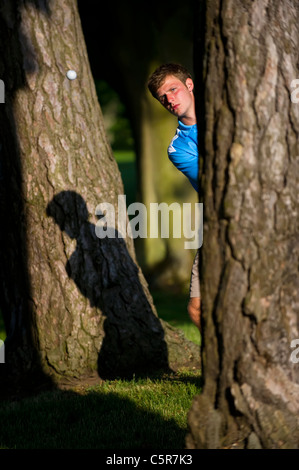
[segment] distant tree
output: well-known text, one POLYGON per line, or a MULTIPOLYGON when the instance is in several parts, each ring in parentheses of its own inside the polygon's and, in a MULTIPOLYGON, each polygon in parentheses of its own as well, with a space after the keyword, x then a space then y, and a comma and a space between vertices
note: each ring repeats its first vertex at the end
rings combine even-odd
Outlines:
POLYGON ((299 444, 299 368, 296 361, 291 362, 292 341, 299 336, 299 278, 298 269, 299 247, 299 204, 298 200, 299 170, 299 105, 292 102, 294 79, 298 78, 299 10, 297 1, 260 0, 255 2, 206 0, 204 10, 199 15, 196 58, 198 86, 202 90, 198 104, 198 117, 205 130, 200 136, 199 147, 203 156, 202 197, 204 204, 204 240, 201 252, 201 282, 203 325, 203 393, 195 398, 189 416, 190 432, 186 441, 189 448, 298 448, 299 444))
POLYGON ((99 239, 94 231, 97 223, 96 208, 102 202, 111 204, 117 217, 126 214, 126 209, 118 205, 118 196, 123 193, 122 181, 106 137, 101 113, 89 64, 76 3, 72 1, 20 1, 3 3, 0 10, 1 34, 0 71, 6 86, 6 101, 0 108, 1 142, 1 257, 0 261, 1 293, 1 307, 7 331, 5 367, 1 367, 1 376, 16 378, 30 372, 39 372, 56 380, 66 377, 85 377, 96 371, 103 377, 124 376, 139 372, 168 368, 198 359, 197 348, 167 324, 158 319, 144 278, 135 258, 133 242, 130 237, 118 238, 121 228, 116 224, 116 237, 99 239), (65 75, 70 68, 77 72, 76 80, 69 80, 65 75))

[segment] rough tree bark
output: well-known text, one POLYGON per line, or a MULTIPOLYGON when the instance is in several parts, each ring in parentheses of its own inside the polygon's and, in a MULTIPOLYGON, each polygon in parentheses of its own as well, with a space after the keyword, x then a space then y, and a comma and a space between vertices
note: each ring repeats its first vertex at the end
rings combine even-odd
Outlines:
POLYGON ((202 70, 198 69, 198 79, 205 91, 198 105, 201 125, 205 119, 205 132, 199 143, 203 156, 202 196, 204 204, 204 240, 201 252, 201 282, 204 332, 203 337, 203 394, 195 398, 189 416, 190 432, 186 440, 188 448, 299 448, 299 366, 291 361, 291 341, 299 336, 299 284, 298 263, 299 251, 298 198, 299 176, 299 105, 291 101, 292 81, 298 77, 299 23, 299 9, 296 0, 258 0, 254 1, 226 0, 207 0, 204 15, 205 32, 202 70))
POLYGON ((117 224, 119 212, 127 212, 118 203, 118 196, 123 193, 121 178, 106 137, 101 114, 90 69, 76 3, 71 0, 35 1, 21 1, 2 3, 0 12, 1 30, 1 49, 0 70, 6 86, 6 101, 1 110, 1 220, 5 222, 1 229, 1 308, 7 329, 6 352, 6 363, 0 372, 7 377, 17 377, 28 372, 39 372, 58 381, 62 377, 85 377, 96 371, 102 377, 123 376, 186 364, 198 359, 197 348, 171 327, 158 319, 144 278, 136 262, 133 243, 130 237, 118 238, 120 228, 117 224), (117 238, 98 239, 95 233, 96 208, 101 202, 111 203, 115 209, 117 238), (70 68, 77 72, 77 80, 70 81, 65 75, 70 68))

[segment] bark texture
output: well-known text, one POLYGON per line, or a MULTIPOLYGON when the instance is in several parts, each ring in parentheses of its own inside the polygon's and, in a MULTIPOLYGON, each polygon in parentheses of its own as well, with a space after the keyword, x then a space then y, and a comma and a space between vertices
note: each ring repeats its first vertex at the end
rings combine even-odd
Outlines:
POLYGON ((108 143, 90 69, 76 3, 71 0, 35 1, 22 0, 3 4, 0 11, 1 31, 1 72, 6 85, 6 102, 1 111, 2 154, 1 159, 1 219, 5 221, 5 228, 1 230, 1 282, 3 286, 1 305, 8 335, 6 343, 6 374, 16 376, 35 369, 58 380, 62 377, 83 377, 95 371, 102 377, 123 376, 181 365, 198 360, 197 348, 169 326, 158 319, 144 278, 136 262, 133 243, 129 237, 119 237, 118 215, 126 214, 126 208, 118 204, 118 196, 124 193, 119 171, 108 143), (114 207, 116 220, 116 238, 98 239, 95 233, 97 221, 96 208, 101 202, 110 203, 114 207), (68 80, 66 73, 71 69, 77 72, 77 80, 68 80))
POLYGON ((299 15, 298 2, 290 0, 223 1, 207 0, 203 14, 205 30, 203 61, 203 68, 198 70, 198 79, 205 90, 198 104, 206 128, 199 143, 203 156, 202 196, 204 204, 204 239, 201 254, 201 281, 203 316, 203 374, 204 386, 202 395, 195 398, 189 416, 190 433, 187 438, 188 448, 299 448, 299 366, 291 361, 291 341, 299 336, 299 276, 298 269, 299 247, 299 205, 298 198, 299 176, 299 106, 291 101, 292 81, 298 77, 299 15))

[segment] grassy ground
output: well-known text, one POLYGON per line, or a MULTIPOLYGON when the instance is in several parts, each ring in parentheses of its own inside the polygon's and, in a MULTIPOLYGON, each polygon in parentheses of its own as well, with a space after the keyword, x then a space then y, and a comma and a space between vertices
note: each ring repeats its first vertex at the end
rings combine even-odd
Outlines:
POLYGON ((40 449, 44 448, 61 449, 75 448, 89 449, 184 449, 187 429, 187 414, 194 396, 200 392, 201 383, 199 373, 181 373, 171 376, 166 376, 159 379, 142 379, 130 381, 109 381, 97 386, 82 390, 46 392, 35 397, 7 403, 3 401, 0 405, 0 448, 17 449, 40 449))

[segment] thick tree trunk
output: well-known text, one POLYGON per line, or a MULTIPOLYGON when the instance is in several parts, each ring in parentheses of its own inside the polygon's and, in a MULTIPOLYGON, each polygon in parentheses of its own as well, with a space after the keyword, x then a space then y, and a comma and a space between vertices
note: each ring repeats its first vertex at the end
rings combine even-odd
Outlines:
POLYGON ((203 394, 195 398, 189 416, 190 433, 187 438, 188 448, 299 448, 299 366, 291 361, 291 341, 299 336, 299 281, 298 268, 299 246, 298 220, 299 154, 299 106, 291 101, 292 81, 298 77, 299 15, 298 3, 294 0, 221 1, 207 0, 205 15, 206 34, 204 45, 204 66, 198 77, 204 88, 203 105, 199 104, 199 111, 206 120, 205 135, 201 137, 199 144, 204 156, 202 184, 204 208, 204 240, 202 250, 201 282, 204 332, 203 337, 203 394))
POLYGON ((58 380, 62 377, 83 377, 95 371, 102 377, 122 376, 182 365, 198 358, 197 348, 177 332, 158 319, 144 278, 135 260, 133 241, 128 237, 118 237, 122 227, 118 226, 118 217, 127 213, 125 207, 119 206, 119 195, 123 194, 123 187, 118 169, 106 139, 102 118, 89 65, 76 3, 72 0, 29 2, 25 1, 4 4, 1 9, 1 68, 6 86, 6 101, 1 110, 2 153, 1 158, 1 218, 5 223, 5 230, 1 229, 1 282, 4 288, 1 297, 1 306, 7 330, 5 373, 16 376, 35 369, 58 380), (116 226, 116 238, 99 239, 94 232, 97 224, 96 209, 100 203, 110 203, 115 210, 116 226), (70 81, 65 75, 70 68, 77 72, 77 79, 70 81))

